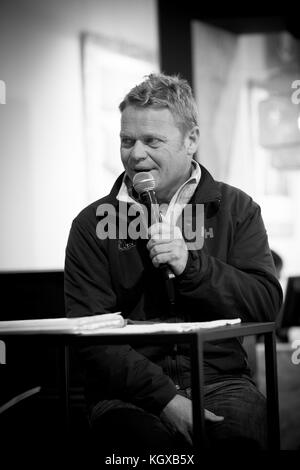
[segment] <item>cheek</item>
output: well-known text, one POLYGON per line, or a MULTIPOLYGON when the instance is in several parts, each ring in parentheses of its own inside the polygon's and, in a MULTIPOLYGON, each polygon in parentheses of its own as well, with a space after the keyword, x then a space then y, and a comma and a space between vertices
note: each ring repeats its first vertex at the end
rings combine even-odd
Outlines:
POLYGON ((126 165, 128 161, 129 153, 123 149, 121 149, 121 160, 124 166, 126 166, 126 165))

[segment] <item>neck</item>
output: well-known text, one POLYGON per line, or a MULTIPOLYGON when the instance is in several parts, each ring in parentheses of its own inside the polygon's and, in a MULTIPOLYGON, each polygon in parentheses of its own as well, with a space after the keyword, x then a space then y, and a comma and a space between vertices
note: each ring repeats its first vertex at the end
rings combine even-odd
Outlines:
POLYGON ((169 188, 165 188, 164 187, 162 191, 156 191, 156 195, 157 199, 160 204, 166 203, 169 204, 172 198, 177 191, 190 177, 192 173, 192 165, 191 165, 186 174, 176 182, 169 188))

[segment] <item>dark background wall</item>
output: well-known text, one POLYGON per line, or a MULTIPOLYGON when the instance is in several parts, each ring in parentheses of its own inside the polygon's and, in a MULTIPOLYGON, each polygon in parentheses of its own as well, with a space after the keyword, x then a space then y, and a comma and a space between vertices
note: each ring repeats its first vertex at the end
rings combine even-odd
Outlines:
MULTIPOLYGON (((0 415, 0 426, 1 444, 32 442, 48 445, 65 440, 65 424, 61 391, 63 367, 63 348, 62 344, 46 337, 38 335, 29 341, 25 336, 15 339, 7 337, 3 338, 6 346, 6 364, 0 364, 0 406, 22 393, 36 387, 41 387, 40 392, 35 395, 20 402, 0 415)), ((63 271, 24 272, 0 272, 0 296, 2 300, 0 312, 0 320, 18 320, 65 317, 63 271)), ((81 368, 75 351, 70 347, 70 366, 71 386, 70 390, 71 408, 71 430, 73 438, 80 440, 86 437, 87 426, 86 413, 83 391, 83 381, 81 368)))
POLYGON ((261 4, 250 3, 231 6, 227 2, 225 6, 218 7, 213 3, 209 5, 199 1, 189 0, 184 2, 163 0, 158 0, 159 48, 161 70, 168 74, 179 73, 193 85, 193 75, 191 45, 191 30, 190 25, 192 20, 199 20, 236 34, 255 33, 268 33, 282 31, 288 31, 296 38, 300 38, 300 29, 295 8, 288 3, 277 5, 273 4, 265 8, 261 4))

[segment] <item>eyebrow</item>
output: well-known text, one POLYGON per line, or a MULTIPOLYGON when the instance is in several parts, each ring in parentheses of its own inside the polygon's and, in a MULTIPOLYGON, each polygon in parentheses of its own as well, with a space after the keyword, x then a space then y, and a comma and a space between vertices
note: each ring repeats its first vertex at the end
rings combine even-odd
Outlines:
POLYGON ((120 137, 131 137, 129 134, 122 132, 120 132, 120 137))
MULTIPOLYGON (((163 135, 158 133, 146 133, 148 134, 143 134, 142 137, 143 138, 155 137, 164 140, 166 140, 166 136, 163 135)), ((133 139, 137 138, 129 133, 121 132, 120 132, 120 137, 125 137, 133 139)))

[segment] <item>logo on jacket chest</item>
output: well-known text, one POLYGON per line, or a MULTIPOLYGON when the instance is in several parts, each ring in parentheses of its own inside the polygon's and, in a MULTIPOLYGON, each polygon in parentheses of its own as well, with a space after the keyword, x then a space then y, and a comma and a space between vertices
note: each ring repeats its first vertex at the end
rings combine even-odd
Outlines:
POLYGON ((134 240, 123 239, 119 239, 118 242, 118 250, 121 251, 127 251, 135 247, 136 245, 136 241, 134 240))
POLYGON ((208 227, 210 228, 203 228, 204 233, 203 234, 205 239, 210 238, 214 238, 214 231, 213 227, 208 227))

